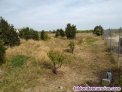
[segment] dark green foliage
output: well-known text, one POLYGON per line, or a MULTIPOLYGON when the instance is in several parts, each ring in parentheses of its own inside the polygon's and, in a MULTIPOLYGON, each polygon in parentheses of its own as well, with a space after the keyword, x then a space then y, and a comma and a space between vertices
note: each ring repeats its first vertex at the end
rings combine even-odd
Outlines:
POLYGON ((48 38, 48 37, 47 33, 43 30, 42 29, 41 36, 42 41, 43 40, 47 40, 48 38))
POLYGON ((60 32, 58 28, 56 31, 55 37, 56 37, 60 36, 60 32))
POLYGON ((57 74, 57 70, 60 66, 61 68, 62 63, 64 59, 64 57, 62 53, 59 53, 52 50, 50 50, 47 54, 49 58, 50 58, 53 63, 53 69, 52 67, 53 73, 57 74))
POLYGON ((13 25, 8 24, 8 22, 1 17, 0 18, 1 18, 0 23, 0 40, 3 40, 5 45, 14 46, 15 45, 19 45, 20 44, 20 40, 19 40, 17 32, 15 30, 13 25))
POLYGON ((65 33, 63 29, 57 29, 56 32, 55 37, 61 36, 64 37, 65 35, 65 33))
POLYGON ((23 28, 20 32, 19 30, 19 37, 27 40, 30 39, 31 39, 29 29, 29 27, 25 27, 27 28, 23 28))
POLYGON ((39 33, 31 28, 27 27, 25 28, 24 28, 20 31, 19 32, 19 37, 24 39, 29 40, 27 39, 39 40, 38 34, 39 33))
POLYGON ((30 29, 30 38, 36 40, 40 39, 38 37, 38 32, 33 30, 34 29, 30 29))
POLYGON ((64 37, 65 35, 65 33, 63 29, 59 29, 61 30, 59 31, 61 36, 64 37))
POLYGON ((4 43, 1 39, 0 41, 0 66, 3 62, 4 64, 4 58, 5 50, 6 50, 4 46, 4 43))
POLYGON ((72 40, 69 44, 69 46, 72 52, 73 53, 75 46, 74 42, 72 40))
POLYGON ((66 35, 68 39, 74 39, 76 35, 76 30, 77 30, 75 25, 70 25, 72 24, 68 23, 66 28, 65 31, 66 35))
POLYGON ((103 31, 103 30, 102 26, 98 25, 100 26, 96 26, 93 31, 93 34, 96 34, 98 36, 102 35, 103 31))
POLYGON ((8 38, 8 45, 10 46, 19 45, 20 43, 20 38, 19 40, 18 35, 15 30, 13 26, 11 24, 10 29, 8 32, 8 34, 10 34, 8 38))

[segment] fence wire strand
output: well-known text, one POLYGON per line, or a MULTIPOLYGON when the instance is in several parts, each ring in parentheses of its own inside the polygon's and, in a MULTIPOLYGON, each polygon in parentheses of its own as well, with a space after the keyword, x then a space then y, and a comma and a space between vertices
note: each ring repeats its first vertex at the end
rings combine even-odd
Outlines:
POLYGON ((114 55, 115 56, 115 60, 120 61, 122 61, 122 29, 121 28, 119 29, 111 29, 103 30, 103 35, 104 39, 108 46, 110 50, 114 55))

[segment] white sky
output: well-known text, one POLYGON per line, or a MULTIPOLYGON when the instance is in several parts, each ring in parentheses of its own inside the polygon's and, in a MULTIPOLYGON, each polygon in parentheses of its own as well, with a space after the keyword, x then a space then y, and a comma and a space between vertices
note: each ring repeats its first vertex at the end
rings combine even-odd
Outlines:
POLYGON ((101 25, 104 29, 113 28, 118 28, 122 27, 122 0, 0 0, 0 16, 1 16, 9 22, 7 23, 13 24, 15 28, 20 28, 27 27, 27 26, 36 30, 40 31, 44 29, 45 30, 51 30, 59 28, 65 29, 65 28, 68 22, 69 23, 76 25, 77 29, 80 30, 95 29, 93 28, 97 25, 101 25))

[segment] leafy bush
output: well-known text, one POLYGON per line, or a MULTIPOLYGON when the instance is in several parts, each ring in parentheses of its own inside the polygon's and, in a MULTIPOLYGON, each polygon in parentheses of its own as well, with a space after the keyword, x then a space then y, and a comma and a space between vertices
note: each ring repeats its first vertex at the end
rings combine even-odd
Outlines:
POLYGON ((75 25, 70 25, 72 24, 68 23, 66 28, 65 31, 66 35, 68 39, 74 39, 76 35, 76 32, 77 30, 75 25))
POLYGON ((102 35, 103 31, 103 30, 102 26, 98 25, 100 26, 96 26, 93 31, 93 34, 96 34, 98 36, 102 35))
POLYGON ((50 50, 47 54, 48 56, 51 60, 53 64, 53 68, 52 69, 53 73, 57 74, 57 69, 62 66, 62 63, 64 59, 64 57, 62 53, 59 53, 52 50, 50 50))
POLYGON ((74 42, 72 40, 69 44, 69 46, 72 52, 73 53, 75 46, 74 42))
POLYGON ((23 28, 20 32, 19 30, 19 37, 24 39, 29 40, 27 39, 39 40, 38 32, 32 29, 33 28, 25 27, 27 28, 23 28))
POLYGON ((65 35, 65 33, 63 29, 57 29, 56 32, 55 37, 61 36, 64 37, 65 35))

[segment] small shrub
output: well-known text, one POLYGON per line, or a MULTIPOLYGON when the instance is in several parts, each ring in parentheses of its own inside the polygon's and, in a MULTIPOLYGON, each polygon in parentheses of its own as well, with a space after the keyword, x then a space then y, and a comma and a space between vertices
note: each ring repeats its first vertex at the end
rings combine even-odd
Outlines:
POLYGON ((83 38, 79 38, 78 41, 79 44, 82 44, 83 42, 83 38))
POLYGON ((102 35, 103 31, 103 30, 102 26, 98 25, 100 26, 96 26, 93 31, 93 34, 96 34, 98 36, 102 35))
POLYGON ((69 45, 70 48, 72 52, 73 53, 75 46, 74 42, 70 42, 69 45))
POLYGON ((50 50, 47 54, 48 56, 51 60, 53 64, 53 68, 52 69, 53 73, 57 74, 57 69, 62 66, 62 63, 64 59, 64 57, 62 53, 59 53, 52 50, 50 50))

